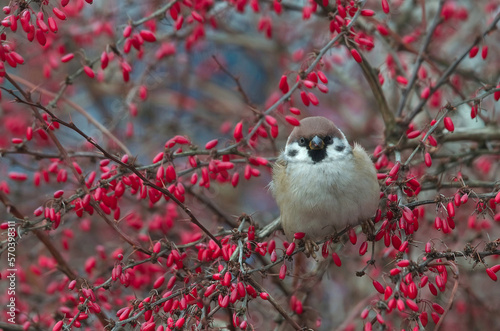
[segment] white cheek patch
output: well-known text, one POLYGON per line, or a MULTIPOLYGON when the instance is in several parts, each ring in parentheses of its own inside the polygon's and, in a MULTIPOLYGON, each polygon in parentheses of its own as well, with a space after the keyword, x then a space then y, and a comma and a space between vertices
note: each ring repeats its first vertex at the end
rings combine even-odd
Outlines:
POLYGON ((334 138, 334 140, 333 144, 327 146, 327 156, 326 160, 328 160, 328 162, 335 162, 342 159, 349 158, 352 152, 352 150, 348 142, 344 139, 334 138))
POLYGON ((311 161, 307 153, 307 149, 304 147, 299 146, 297 142, 290 143, 292 144, 287 145, 284 152, 284 156, 285 160, 293 162, 307 161, 311 161))

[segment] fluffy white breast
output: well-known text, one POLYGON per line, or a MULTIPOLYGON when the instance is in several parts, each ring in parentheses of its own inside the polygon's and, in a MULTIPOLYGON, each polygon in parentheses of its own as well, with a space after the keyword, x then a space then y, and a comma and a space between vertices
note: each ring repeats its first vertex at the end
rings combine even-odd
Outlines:
POLYGON ((378 203, 378 185, 374 168, 369 158, 361 147, 355 145, 353 150, 344 138, 327 147, 327 157, 319 162, 313 162, 309 156, 306 148, 301 147, 294 143, 288 145, 281 157, 284 162, 275 168, 271 188, 281 212, 281 219, 286 236, 290 240, 295 232, 303 232, 313 239, 318 240, 328 235, 341 230, 348 224, 354 225, 362 219, 372 217, 378 203), (361 160, 372 166, 359 171, 357 163, 361 160), (357 156, 359 152, 363 153, 361 159, 357 156), (339 144, 345 148, 340 149, 339 144))

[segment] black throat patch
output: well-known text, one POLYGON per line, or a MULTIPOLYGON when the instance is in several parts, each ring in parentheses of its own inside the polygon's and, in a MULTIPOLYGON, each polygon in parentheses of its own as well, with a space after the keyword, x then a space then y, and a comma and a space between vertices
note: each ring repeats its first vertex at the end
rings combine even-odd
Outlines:
POLYGON ((327 155, 326 148, 322 148, 324 149, 312 150, 308 150, 308 154, 309 156, 312 160, 315 163, 319 162, 326 158, 327 155))

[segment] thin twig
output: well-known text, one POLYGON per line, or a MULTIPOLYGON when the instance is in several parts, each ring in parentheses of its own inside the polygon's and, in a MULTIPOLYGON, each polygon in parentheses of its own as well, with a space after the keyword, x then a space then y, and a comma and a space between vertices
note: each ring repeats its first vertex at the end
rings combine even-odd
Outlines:
MULTIPOLYGON (((497 24, 500 19, 500 13, 498 13, 489 26, 481 36, 478 36, 472 44, 452 63, 450 65, 436 83, 430 90, 430 95, 434 94, 448 79, 462 61, 469 53, 472 48, 482 41, 485 36, 490 32, 495 29, 497 24)), ((406 124, 410 123, 413 119, 423 108, 426 103, 430 98, 422 99, 418 105, 407 115, 404 121, 406 124)))
POLYGON ((222 71, 226 74, 236 83, 238 91, 239 91, 243 98, 245 103, 251 107, 251 103, 249 99, 240 82, 240 81, 239 77, 234 76, 229 70, 222 65, 215 55, 212 55, 212 57, 219 67, 221 71, 222 71))
MULTIPOLYGON (((137 175, 142 180, 144 184, 157 190, 167 196, 183 210, 189 217, 192 223, 196 225, 220 247, 222 247, 220 241, 212 235, 205 226, 201 224, 188 207, 181 202, 169 191, 155 184, 148 179, 139 171, 133 165, 123 162, 115 156, 111 154, 105 149, 95 142, 95 140, 77 127, 74 123, 68 123, 60 119, 48 109, 40 104, 31 102, 26 94, 23 94, 26 100, 21 100, 15 93, 10 92, 16 99, 19 102, 29 105, 35 109, 38 108, 44 111, 51 116, 52 120, 57 122, 64 126, 69 128, 83 137, 91 144, 105 155, 106 157, 137 175)), ((74 169, 72 163, 68 161, 68 166, 73 169, 77 178, 81 176, 74 169)), ((63 154, 67 154, 59 142, 58 147, 63 154)), ((6 78, 12 83, 18 85, 6 74, 6 78)), ((55 137, 53 138, 57 140, 52 131, 48 130, 48 134, 55 137)), ((65 159, 69 159, 67 156, 65 159)))
POLYGON ((444 4, 445 0, 440 0, 433 22, 426 35, 423 43, 420 48, 414 68, 409 82, 404 90, 402 98, 400 99, 396 113, 398 118, 400 117, 415 83, 417 78, 419 69, 421 65, 424 60, 424 55, 433 35, 435 30, 442 20, 441 15, 442 8, 444 4))
POLYGON ((284 309, 271 295, 270 293, 257 282, 252 278, 251 277, 248 279, 248 283, 249 283, 260 292, 264 292, 268 294, 268 300, 271 304, 280 314, 295 330, 302 330, 302 327, 297 324, 288 314, 284 309))

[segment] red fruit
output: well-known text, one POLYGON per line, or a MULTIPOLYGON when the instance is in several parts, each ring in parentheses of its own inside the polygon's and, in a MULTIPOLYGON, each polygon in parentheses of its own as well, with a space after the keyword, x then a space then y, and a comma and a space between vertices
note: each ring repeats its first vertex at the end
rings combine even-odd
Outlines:
POLYGON ((477 107, 478 106, 474 105, 471 107, 471 111, 470 115, 471 119, 472 119, 476 118, 477 114, 477 107))
POLYGON ((154 282, 153 287, 156 289, 162 286, 165 280, 165 277, 163 276, 161 276, 154 282))
POLYGON ((349 239, 353 245, 355 245, 357 241, 357 236, 355 230, 352 228, 350 228, 348 232, 349 239))
POLYGON ((241 140, 243 137, 242 131, 243 127, 243 125, 241 121, 236 124, 233 134, 233 136, 237 142, 241 141, 241 140))
POLYGON ((408 298, 406 300, 406 305, 412 310, 416 312, 420 311, 419 310, 419 308, 415 301, 412 300, 408 298))
POLYGON ((479 47, 477 46, 473 46, 470 51, 469 53, 469 57, 472 58, 473 58, 477 55, 479 51, 479 47))
POLYGON ((298 126, 300 125, 300 121, 294 117, 292 116, 287 116, 289 115, 285 116, 286 121, 290 124, 294 126, 298 126))
POLYGON ((53 17, 49 17, 48 19, 49 29, 54 33, 56 33, 58 30, 57 24, 53 17))
POLYGON ((425 164, 427 167, 431 167, 432 165, 432 159, 430 154, 429 153, 425 153, 424 160, 425 164))
POLYGON ((449 117, 445 117, 444 120, 444 125, 447 130, 451 132, 455 131, 454 130, 454 125, 452 119, 449 117))
POLYGON ((390 286, 386 286, 384 293, 384 300, 388 300, 388 298, 390 298, 393 292, 392 288, 390 286))
POLYGON ((316 106, 317 105, 319 104, 319 101, 314 93, 310 92, 307 93, 308 98, 312 104, 316 106))
POLYGON ((299 315, 303 313, 303 306, 301 301, 299 300, 297 300, 295 304, 294 311, 299 315))
POLYGON ((63 324, 63 320, 61 320, 57 322, 52 329, 52 331, 58 331, 62 330, 63 324))
POLYGON ((176 173, 175 168, 171 165, 169 165, 166 170, 166 173, 165 173, 167 181, 170 182, 174 181, 176 178, 176 173))
POLYGON ((88 77, 93 78, 95 77, 95 74, 93 70, 88 66, 84 66, 84 71, 88 77))
POLYGON ((385 293, 385 289, 384 288, 381 284, 381 283, 375 280, 373 281, 373 285, 377 291, 381 294, 384 294, 385 293))
POLYGON ((408 267, 410 265, 410 261, 408 260, 402 260, 398 262, 397 265, 398 266, 403 268, 404 267, 408 267))
POLYGON ((103 51, 101 55, 101 69, 105 70, 104 69, 108 66, 109 61, 109 57, 106 51, 103 51))
POLYGON ((385 36, 389 35, 389 31, 387 27, 384 25, 379 24, 379 25, 376 26, 376 27, 378 31, 381 35, 385 36))
POLYGON ((192 11, 191 14, 193 18, 197 21, 201 23, 203 23, 204 20, 202 15, 201 15, 197 12, 196 11, 192 11))
POLYGON ((288 256, 292 255, 295 249, 295 242, 293 242, 287 247, 286 251, 286 255, 288 255, 288 256))
POLYGON ((421 98, 424 99, 428 99, 430 95, 430 87, 425 87, 421 94, 421 98))
MULTIPOLYGON (((500 91, 496 91, 498 92, 494 92, 494 97, 495 101, 496 101, 500 100, 500 91)), ((496 89, 500 89, 500 85, 499 83, 496 87, 496 89)))
POLYGON ((431 283, 429 283, 429 289, 431 293, 435 296, 437 296, 437 290, 435 286, 431 283))
POLYGON ((486 45, 482 47, 482 49, 481 56, 483 60, 486 59, 486 58, 488 54, 488 46, 486 45))
POLYGON ((305 80, 302 82, 304 85, 304 86, 310 89, 315 87, 316 85, 317 84, 309 80, 305 80))
POLYGON ((362 62, 362 58, 358 51, 355 49, 351 49, 351 51, 350 51, 352 56, 355 60, 356 62, 360 63, 362 62))
POLYGON ((127 38, 130 37, 132 31, 132 27, 129 25, 127 25, 124 30, 123 33, 123 37, 127 38))
POLYGON ((427 284, 428 280, 428 276, 423 276, 421 279, 419 286, 421 288, 423 287, 427 284))
POLYGON ((317 71, 317 75, 320 80, 325 84, 329 83, 328 82, 328 79, 325 74, 321 71, 317 71))
POLYGON ((301 99, 303 103, 305 106, 309 106, 310 104, 310 99, 308 97, 306 92, 305 91, 301 91, 300 93, 301 99))
POLYGON ((435 218, 434 225, 435 229, 439 230, 440 229, 442 228, 443 223, 442 219, 438 216, 435 218))
POLYGON ((397 76, 396 79, 396 81, 402 85, 406 86, 408 83, 408 81, 406 77, 402 76, 397 76))
POLYGON ((399 249, 400 253, 401 252, 407 251, 405 250, 407 249, 409 244, 408 241, 404 241, 401 245, 399 249))
POLYGON ((269 294, 264 292, 262 292, 261 294, 260 292, 260 297, 264 300, 268 300, 269 296, 269 294))
POLYGON ((340 258, 336 252, 333 252, 332 254, 332 258, 336 266, 340 267, 342 263, 341 262, 340 258))
POLYGON ((445 283, 443 279, 440 275, 437 275, 435 279, 437 287, 439 288, 443 288, 445 285, 445 283))
POLYGON ((280 268, 279 277, 281 280, 285 279, 287 270, 286 264, 283 264, 280 268))
POLYGON ((364 16, 374 16, 375 14, 376 13, 372 10, 367 9, 363 9, 361 12, 361 15, 364 16))
POLYGON ((403 311, 405 308, 405 304, 403 300, 402 299, 398 299, 397 302, 397 307, 399 311, 403 311))
POLYGON ((272 126, 277 126, 277 121, 274 117, 267 115, 265 117, 266 122, 271 126, 274 127, 272 126))
POLYGON ((423 80, 427 78, 427 69, 426 71, 425 67, 421 66, 418 71, 418 76, 420 80, 423 80))
POLYGON ((496 265, 495 265, 490 268, 494 273, 497 273, 500 269, 500 264, 496 265))
POLYGON ((400 168, 400 164, 399 162, 395 162, 397 163, 393 166, 389 172, 389 176, 392 178, 396 178, 397 173, 398 174, 400 168))
POLYGON ((286 75, 282 75, 282 76, 279 83, 279 87, 283 94, 287 93, 289 90, 289 86, 287 81, 287 77, 286 75))
POLYGON ((419 318, 421 322, 424 327, 427 325, 428 321, 428 313, 424 311, 419 315, 419 318))
POLYGON ((273 7, 275 12, 276 12, 276 14, 280 15, 282 11, 282 6, 280 1, 275 0, 273 3, 273 7))
POLYGON ((401 271, 401 269, 393 268, 395 269, 391 269, 390 271, 390 275, 393 276, 398 275, 401 271))
POLYGON ((182 317, 178 319, 175 324, 175 327, 181 329, 185 322, 185 319, 186 318, 182 317))
POLYGON ((438 146, 437 145, 437 142, 435 138, 432 135, 428 137, 429 144, 434 147, 438 146))
POLYGON ((61 62, 66 63, 64 62, 68 62, 74 58, 74 54, 72 53, 68 53, 70 54, 67 54, 61 57, 61 62))
POLYGON ((218 143, 218 139, 213 139, 215 140, 212 140, 206 143, 205 148, 206 149, 208 150, 214 148, 218 143))
POLYGON ((488 275, 493 281, 497 281, 498 278, 494 271, 493 272, 492 268, 487 268, 486 271, 488 275))
POLYGON ((231 179, 231 183, 233 187, 236 187, 239 181, 239 173, 237 172, 235 172, 232 177, 231 179))
POLYGON ((338 13, 340 16, 340 17, 344 18, 348 15, 346 15, 345 7, 341 5, 339 5, 337 7, 338 13))
POLYGON ((9 172, 8 175, 10 179, 17 181, 23 181, 27 179, 27 174, 16 172, 9 172))
POLYGON ((447 206, 447 211, 449 216, 451 217, 455 216, 455 209, 453 204, 454 203, 450 201, 447 206))
POLYGON ((152 31, 148 30, 141 30, 140 33, 141 37, 147 42, 154 42, 156 41, 156 37, 154 33, 152 31))
POLYGON ((431 316, 435 324, 437 324, 438 323, 440 319, 439 315, 434 312, 433 313, 432 311, 431 316))
POLYGON ((438 314, 442 315, 444 312, 445 311, 443 307, 436 303, 434 303, 433 302, 432 307, 438 314))
POLYGON ((66 20, 66 15, 59 9, 55 7, 54 6, 53 11, 54 15, 59 19, 62 20, 66 20))
POLYGON ((390 10, 389 5, 387 0, 382 0, 381 2, 382 8, 384 12, 384 13, 388 14, 390 10))
POLYGON ((398 235, 394 234, 391 239, 392 240, 392 244, 394 248, 399 250, 399 249, 401 246, 401 240, 398 235))
POLYGON ((359 255, 362 256, 366 254, 368 247, 368 242, 366 241, 364 241, 361 245, 359 249, 359 255))
POLYGON ((161 242, 157 241, 159 242, 156 242, 153 248, 153 252, 155 253, 159 253, 161 250, 161 242))
POLYGON ((297 239, 303 239, 305 237, 305 233, 301 232, 298 232, 294 234, 294 238, 297 239))
POLYGON ((300 115, 301 113, 301 112, 298 108, 294 107, 290 107, 289 110, 292 114, 296 115, 300 115))
MULTIPOLYGON (((24 59, 21 55, 14 51, 10 52, 10 54, 13 60, 18 64, 23 64, 25 60, 24 59)), ((42 30, 37 30, 40 31, 42 30)))

